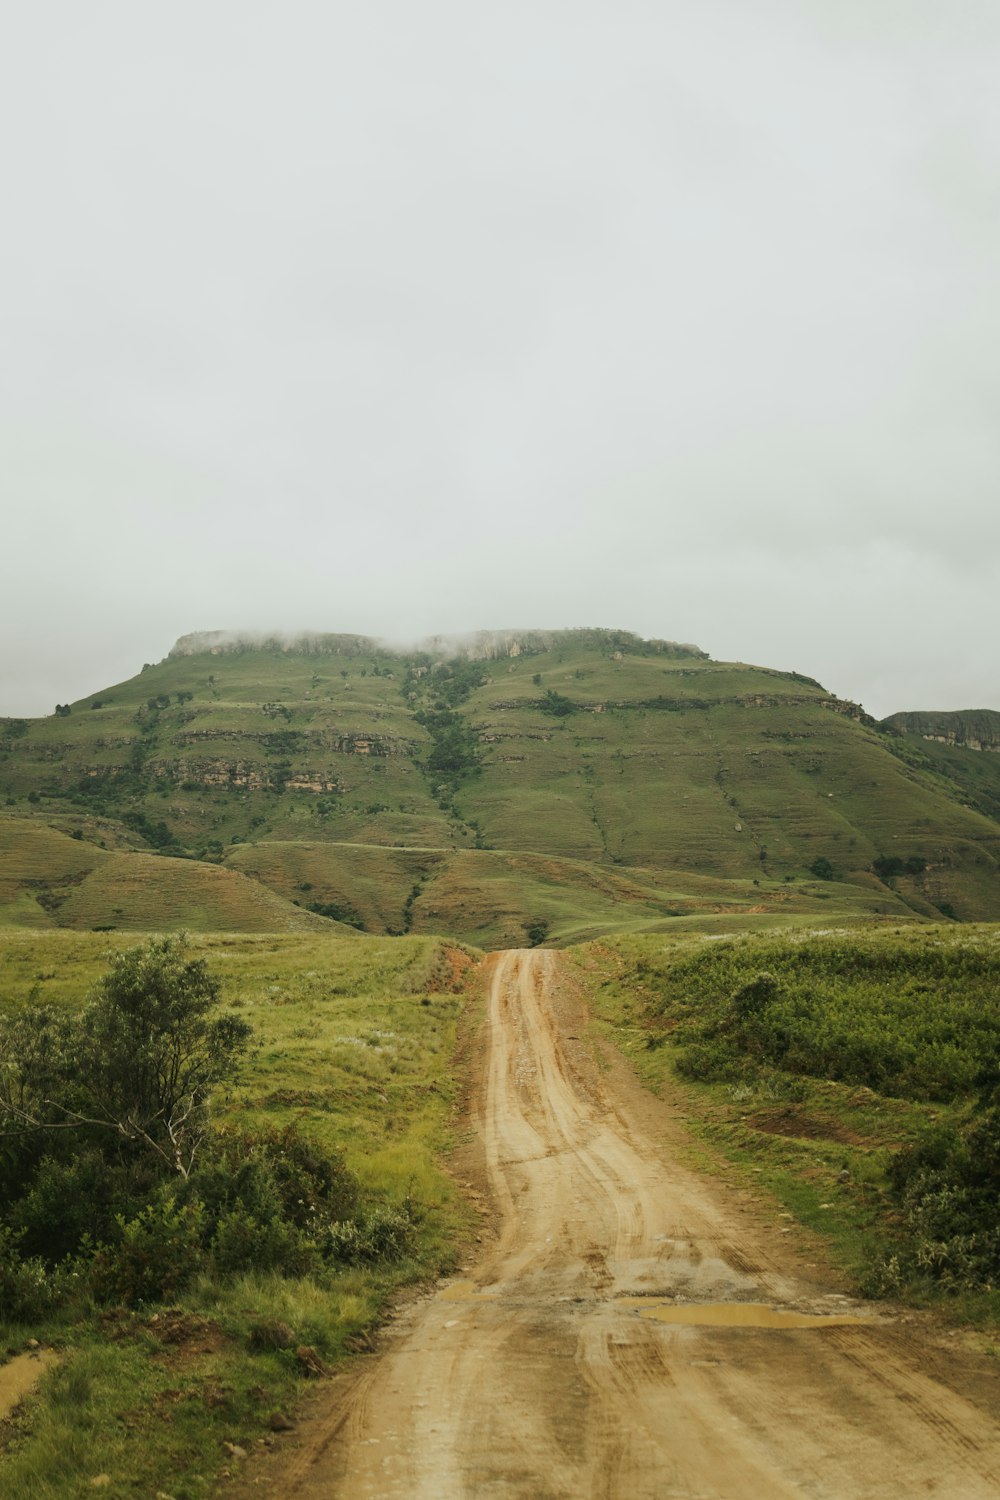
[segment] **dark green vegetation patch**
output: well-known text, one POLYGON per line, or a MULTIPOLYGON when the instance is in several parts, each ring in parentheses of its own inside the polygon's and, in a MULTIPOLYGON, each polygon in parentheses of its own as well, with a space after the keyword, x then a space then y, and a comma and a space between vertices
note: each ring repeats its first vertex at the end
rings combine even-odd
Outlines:
POLYGON ((620 939, 597 963, 613 965, 597 995, 602 1012, 620 1026, 642 1072, 653 1084, 669 1069, 699 1088, 716 1134, 743 1163, 760 1161, 792 1208, 818 1227, 840 1226, 856 1273, 869 1290, 920 1293, 929 1287, 986 1300, 979 1307, 996 1316, 1000 1268, 1000 937, 994 928, 928 929, 841 931, 666 943, 649 938, 620 939))
POLYGON ((227 1461, 226 1443, 249 1449, 308 1377, 364 1342, 397 1287, 451 1267, 465 1216, 437 1160, 453 1123, 456 987, 469 956, 427 938, 338 940, 322 934, 156 939, 135 948, 114 935, 6 932, 0 947, 0 1344, 17 1350, 31 1337, 62 1350, 62 1363, 45 1381, 42 1400, 0 1431, 0 1492, 11 1500, 89 1493, 89 1478, 106 1472, 110 1496, 165 1491, 183 1500, 206 1494, 227 1461))

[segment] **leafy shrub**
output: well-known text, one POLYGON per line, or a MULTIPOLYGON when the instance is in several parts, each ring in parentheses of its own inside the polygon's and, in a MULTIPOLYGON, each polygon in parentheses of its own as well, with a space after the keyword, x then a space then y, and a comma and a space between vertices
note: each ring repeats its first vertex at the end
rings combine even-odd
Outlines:
POLYGON ((28 1191, 11 1205, 8 1221, 21 1236, 25 1251, 43 1258, 50 1266, 76 1253, 85 1238, 95 1242, 113 1233, 116 1213, 134 1192, 135 1184, 120 1165, 110 1162, 96 1149, 91 1146, 70 1160, 58 1160, 52 1156, 43 1157, 28 1191))
POLYGON ((261 1221, 255 1218, 240 1206, 220 1218, 210 1249, 215 1270, 223 1274, 232 1274, 250 1270, 277 1271, 285 1275, 304 1275, 317 1268, 320 1257, 318 1250, 294 1224, 276 1217, 261 1221))
POLYGON ((373 1210, 359 1220, 330 1223, 325 1230, 322 1245, 325 1256, 332 1261, 348 1264, 368 1264, 400 1261, 411 1251, 413 1232, 413 1220, 409 1214, 387 1207, 381 1207, 373 1210))
POLYGON ((711 1042, 710 1052, 694 1051, 688 1063, 703 1077, 732 1078, 740 1060, 861 1085, 912 1099, 950 1100, 976 1091, 1000 1046, 1000 952, 993 944, 948 942, 929 936, 924 940, 838 935, 829 938, 721 943, 680 958, 652 977, 651 1019, 669 1014, 678 1024, 674 1039, 684 1048, 711 1042), (711 1056, 718 1071, 705 1072, 711 1056))
POLYGON ((545 693, 541 699, 536 700, 536 706, 543 712, 555 717, 567 717, 577 712, 579 705, 564 695, 550 689, 545 693))
POLYGON ((4 1319, 14 1322, 34 1322, 46 1316, 61 1301, 59 1283, 52 1276, 49 1269, 40 1257, 23 1257, 20 1252, 19 1236, 6 1228, 0 1226, 0 1306, 4 1319))
POLYGON ((996 1214, 1000 1189, 1000 1105, 994 1104, 964 1130, 938 1126, 914 1146, 896 1153, 888 1172, 892 1192, 901 1212, 901 1243, 892 1261, 895 1275, 926 1275, 950 1289, 966 1286, 989 1290, 1000 1284, 1000 1220, 996 1214))
POLYGON ((173 1193, 168 1192, 148 1203, 132 1220, 119 1215, 116 1220, 116 1235, 111 1243, 98 1246, 89 1272, 91 1288, 97 1300, 130 1305, 173 1298, 204 1264, 202 1244, 202 1209, 199 1203, 178 1204, 173 1193))
POLYGON ((740 1077, 744 1071, 743 1061, 726 1042, 715 1039, 710 1041, 698 1041, 684 1047, 678 1054, 676 1064, 678 1072, 683 1076, 698 1081, 733 1081, 740 1077))
MULTIPOLYGON (((259 1127, 250 1131, 223 1131, 214 1138, 211 1159, 214 1166, 228 1174, 230 1187, 223 1200, 234 1205, 238 1202, 264 1218, 279 1214, 302 1229, 309 1229, 318 1217, 328 1220, 351 1216, 360 1200, 357 1180, 347 1167, 342 1154, 315 1141, 293 1123, 280 1130, 259 1127)), ((204 1171, 196 1178, 196 1191, 208 1201, 204 1171)))

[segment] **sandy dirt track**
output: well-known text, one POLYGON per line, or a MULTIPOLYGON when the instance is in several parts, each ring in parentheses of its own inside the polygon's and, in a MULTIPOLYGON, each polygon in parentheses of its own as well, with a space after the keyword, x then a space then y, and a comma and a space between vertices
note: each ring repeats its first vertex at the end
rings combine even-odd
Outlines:
POLYGON ((383 1351, 301 1430, 299 1446, 258 1477, 256 1493, 348 1500, 457 1500, 462 1497, 658 1500, 904 1500, 985 1500, 1000 1495, 1000 1420, 995 1369, 972 1356, 951 1355, 919 1319, 904 1322, 806 1281, 776 1235, 758 1228, 731 1191, 678 1165, 670 1149, 679 1128, 664 1107, 623 1083, 624 1067, 600 1074, 575 1038, 571 1002, 560 996, 560 958, 544 951, 512 952, 493 959, 483 1058, 473 1113, 500 1227, 496 1242, 464 1276, 406 1310, 383 1341, 383 1351), (820 1326, 740 1326, 745 1303, 825 1318, 820 1326), (726 1303, 715 1327, 663 1322, 659 1318, 712 1316, 698 1309, 726 1303))

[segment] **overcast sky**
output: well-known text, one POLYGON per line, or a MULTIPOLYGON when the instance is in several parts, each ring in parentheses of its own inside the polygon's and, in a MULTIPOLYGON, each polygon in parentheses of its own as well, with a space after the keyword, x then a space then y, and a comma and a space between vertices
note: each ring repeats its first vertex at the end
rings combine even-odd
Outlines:
POLYGON ((715 657, 801 670, 872 710, 1000 706, 1000 88, 1000 6, 989 0, 322 0, 38 0, 8 9, 0 49, 0 481, 2 497, 0 714, 46 713, 163 657, 178 634, 201 628, 304 628, 415 636, 488 627, 602 624, 698 643, 715 657))

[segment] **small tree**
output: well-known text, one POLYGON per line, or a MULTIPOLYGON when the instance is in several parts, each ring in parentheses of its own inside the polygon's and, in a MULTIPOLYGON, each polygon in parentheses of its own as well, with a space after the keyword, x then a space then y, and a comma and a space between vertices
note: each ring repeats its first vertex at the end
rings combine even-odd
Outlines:
POLYGON ((89 1079, 95 1098, 108 1121, 132 1139, 142 1140, 185 1176, 208 1129, 208 1100, 213 1087, 232 1075, 251 1038, 252 1028, 238 1016, 214 1014, 220 987, 202 959, 189 958, 185 940, 166 937, 118 954, 82 1019, 89 1079))
POLYGON ((235 1016, 214 1014, 220 988, 202 960, 189 957, 185 938, 164 937, 119 954, 80 1018, 71 1019, 45 1006, 28 1006, 0 1030, 0 1114, 15 1135, 26 1131, 107 1130, 151 1153, 186 1179, 209 1128, 209 1098, 213 1087, 233 1075, 252 1035, 250 1025, 235 1016))

